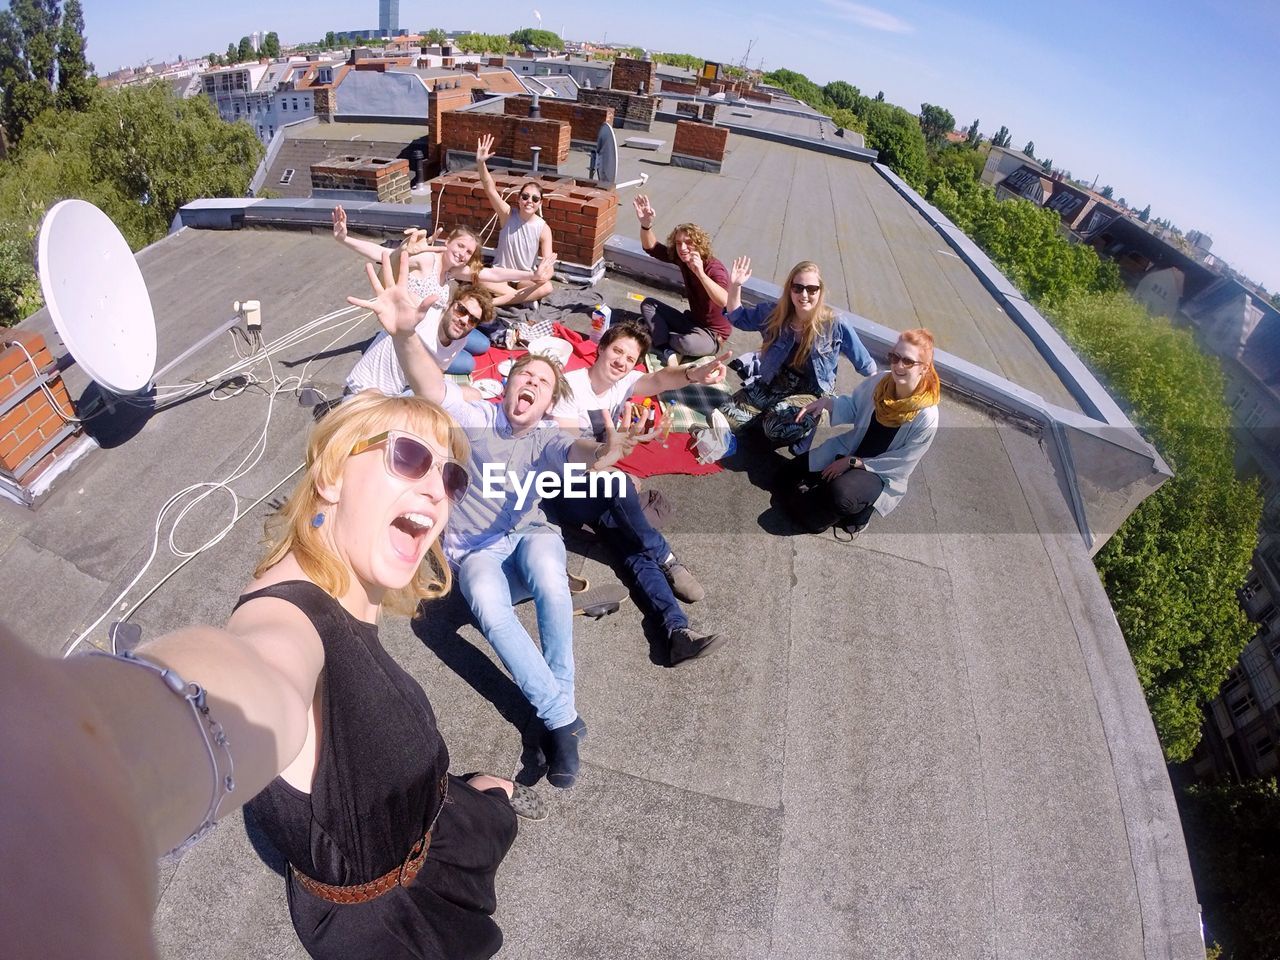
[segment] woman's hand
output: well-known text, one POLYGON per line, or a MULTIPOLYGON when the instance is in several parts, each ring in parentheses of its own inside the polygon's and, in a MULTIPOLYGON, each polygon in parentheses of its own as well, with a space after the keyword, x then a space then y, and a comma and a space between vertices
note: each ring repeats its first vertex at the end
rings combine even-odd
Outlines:
POLYGON ((821 475, 823 479, 829 482, 833 480, 852 469, 861 465, 861 461, 855 456, 851 455, 847 457, 839 457, 834 461, 822 470, 821 475))
POLYGON ((743 256, 736 258, 733 262, 732 269, 730 275, 730 283, 732 287, 739 288, 752 276, 751 265, 751 261, 749 257, 743 256))
POLYGON ((476 150, 476 161, 478 165, 484 165, 493 155, 494 136, 490 135, 485 135, 478 140, 476 150))
POLYGON ((332 213, 333 233, 335 239, 340 242, 345 241, 348 235, 347 226, 347 218, 344 210, 341 205, 336 205, 332 213))
POLYGON ((403 231, 406 238, 403 242, 401 248, 406 251, 412 256, 420 254, 429 250, 433 247, 437 240, 443 233, 443 227, 439 227, 430 235, 423 229, 409 227, 403 231))
POLYGON ((823 397, 811 402, 800 409, 795 418, 795 422, 799 423, 807 416, 820 417, 824 411, 829 411, 833 408, 834 400, 830 397, 823 397))

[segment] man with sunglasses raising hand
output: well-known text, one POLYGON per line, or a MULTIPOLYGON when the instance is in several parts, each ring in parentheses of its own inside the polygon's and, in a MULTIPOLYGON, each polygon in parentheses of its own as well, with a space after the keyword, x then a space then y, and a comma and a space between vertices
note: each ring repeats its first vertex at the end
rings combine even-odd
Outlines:
POLYGON ((565 789, 575 783, 579 768, 578 745, 587 730, 575 707, 572 639, 573 605, 565 573, 567 557, 560 531, 546 520, 538 502, 552 474, 568 479, 567 463, 604 471, 632 450, 645 426, 626 419, 620 432, 609 426, 603 442, 578 438, 545 423, 552 405, 566 396, 567 387, 557 362, 541 355, 527 354, 512 367, 501 405, 467 400, 458 386, 447 379, 414 330, 420 312, 407 290, 403 269, 398 283, 393 280, 389 252, 384 256, 381 282, 370 264, 369 275, 377 299, 349 301, 374 311, 389 334, 415 393, 442 406, 466 433, 470 446, 471 488, 456 507, 444 535, 445 554, 456 571, 458 585, 479 626, 545 725, 549 783, 565 789), (540 645, 531 638, 517 617, 512 604, 532 596, 537 614, 540 645))
MULTIPOLYGON (((492 320, 494 313, 492 295, 486 290, 477 286, 460 287, 446 307, 440 307, 432 296, 421 302, 425 315, 416 327, 417 337, 442 370, 449 371, 455 360, 462 352, 469 334, 481 323, 492 320)), ((409 385, 397 356, 392 338, 382 330, 354 366, 346 381, 345 393, 349 395, 366 390, 375 390, 386 395, 395 396, 409 391, 409 385)), ((468 386, 469 398, 478 399, 480 395, 468 386)))

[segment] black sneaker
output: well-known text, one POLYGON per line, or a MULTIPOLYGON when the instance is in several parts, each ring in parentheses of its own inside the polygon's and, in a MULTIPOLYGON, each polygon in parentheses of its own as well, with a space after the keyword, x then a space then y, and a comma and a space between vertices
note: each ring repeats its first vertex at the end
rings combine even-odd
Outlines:
POLYGON ((712 634, 701 636, 694 634, 689 628, 682 628, 671 632, 668 665, 673 667, 686 661, 704 656, 724 644, 728 638, 718 634, 712 634))

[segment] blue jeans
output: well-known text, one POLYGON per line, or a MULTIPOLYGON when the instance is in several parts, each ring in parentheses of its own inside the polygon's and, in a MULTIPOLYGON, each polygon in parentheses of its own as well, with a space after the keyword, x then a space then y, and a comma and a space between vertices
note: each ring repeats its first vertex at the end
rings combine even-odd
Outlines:
POLYGON ((475 368, 474 355, 479 355, 489 351, 491 344, 487 337, 474 328, 468 335, 463 351, 456 355, 446 372, 450 374, 466 375, 472 373, 475 368))
POLYGON ((457 566, 458 585, 488 642, 549 730, 571 724, 577 716, 574 700, 574 667, 572 643, 573 608, 566 575, 566 553, 563 540, 555 529, 542 526, 506 535, 495 543, 465 555, 457 566), (531 638, 518 619, 512 604, 530 597, 534 599, 541 647, 531 638))
POLYGON ((637 492, 631 479, 627 476, 624 496, 543 499, 543 507, 561 522, 582 525, 590 525, 603 535, 608 543, 622 554, 624 564, 668 632, 688 627, 688 621, 660 565, 672 554, 669 544, 644 515, 637 492))

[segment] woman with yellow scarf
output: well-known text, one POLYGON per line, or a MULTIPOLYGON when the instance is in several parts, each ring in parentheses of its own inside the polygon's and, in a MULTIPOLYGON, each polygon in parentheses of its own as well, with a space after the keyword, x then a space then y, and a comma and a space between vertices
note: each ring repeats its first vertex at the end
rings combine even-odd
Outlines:
POLYGON ((834 526, 837 539, 852 539, 868 524, 873 510, 883 516, 891 512, 905 493, 909 476, 931 444, 937 431, 940 384, 933 362, 933 335, 922 327, 903 332, 888 355, 890 372, 881 378, 864 380, 850 395, 820 398, 804 407, 796 417, 819 417, 824 410, 829 412, 832 425, 852 424, 854 428, 829 439, 805 455, 798 456, 780 472, 777 490, 787 512, 801 527, 816 533, 834 526))

